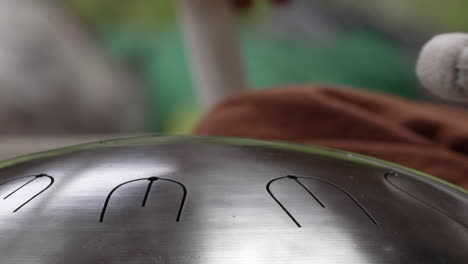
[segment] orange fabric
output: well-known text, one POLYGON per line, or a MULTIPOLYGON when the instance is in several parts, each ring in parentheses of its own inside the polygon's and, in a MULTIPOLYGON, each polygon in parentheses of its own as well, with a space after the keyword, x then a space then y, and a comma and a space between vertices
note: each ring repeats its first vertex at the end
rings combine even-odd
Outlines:
POLYGON ((230 136, 272 140, 280 140, 331 147, 363 154, 394 162, 431 174, 468 189, 468 112, 462 109, 432 104, 417 103, 378 94, 326 87, 295 86, 282 89, 274 89, 244 94, 229 98, 209 112, 199 124, 194 133, 204 135, 230 136))

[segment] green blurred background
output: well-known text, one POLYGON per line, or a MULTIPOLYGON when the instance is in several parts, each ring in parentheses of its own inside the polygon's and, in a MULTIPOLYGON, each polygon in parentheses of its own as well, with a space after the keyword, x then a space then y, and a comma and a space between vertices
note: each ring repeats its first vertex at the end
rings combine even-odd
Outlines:
MULTIPOLYGON (((267 1, 256 1, 249 10, 239 10, 238 24, 243 57, 245 61, 249 84, 252 89, 262 89, 290 84, 335 83, 381 92, 416 100, 426 99, 420 90, 414 75, 414 61, 420 46, 432 34, 447 31, 461 31, 468 28, 468 19, 466 15, 468 4, 466 0, 447 0, 443 1, 421 0, 292 0, 286 4, 277 6, 267 1), (319 30, 310 30, 317 21, 321 24, 319 30)), ((188 133, 201 114, 196 101, 183 42, 178 26, 173 0, 62 0, 79 16, 87 27, 94 32, 98 40, 108 52, 129 66, 143 81, 149 107, 148 127, 152 132, 173 133, 188 133)))

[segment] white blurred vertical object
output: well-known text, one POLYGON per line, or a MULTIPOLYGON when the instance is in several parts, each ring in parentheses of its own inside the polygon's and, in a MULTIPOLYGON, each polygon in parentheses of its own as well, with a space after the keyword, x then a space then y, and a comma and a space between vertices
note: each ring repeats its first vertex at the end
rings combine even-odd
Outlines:
POLYGON ((0 134, 29 134, 40 133, 47 134, 130 133, 144 130, 146 126, 146 114, 144 92, 139 81, 121 64, 103 51, 95 37, 88 32, 77 18, 61 5, 60 1, 40 0, 0 0, 0 134))
POLYGON ((186 45, 192 66, 191 71, 194 80, 199 101, 204 110, 208 109, 225 97, 247 89, 246 79, 242 65, 236 31, 234 14, 231 6, 229 0, 177 0, 179 17, 184 34, 186 45))

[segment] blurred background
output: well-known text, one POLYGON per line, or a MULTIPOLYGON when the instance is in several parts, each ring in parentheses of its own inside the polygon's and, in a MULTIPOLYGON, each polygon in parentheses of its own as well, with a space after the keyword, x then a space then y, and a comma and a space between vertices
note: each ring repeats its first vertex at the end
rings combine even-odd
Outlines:
MULTIPOLYGON (((198 66, 190 64, 177 6, 187 0, 1 0, 0 6, 0 159, 53 147, 98 139, 148 133, 179 134, 189 133, 205 108, 198 98, 191 71, 198 66)), ((443 32, 468 31, 468 1, 463 0, 261 0, 214 0, 229 2, 235 12, 235 25, 248 88, 254 90, 296 84, 331 83, 385 93, 414 100, 436 100, 421 89, 414 74, 414 64, 420 48, 432 35, 443 32)))

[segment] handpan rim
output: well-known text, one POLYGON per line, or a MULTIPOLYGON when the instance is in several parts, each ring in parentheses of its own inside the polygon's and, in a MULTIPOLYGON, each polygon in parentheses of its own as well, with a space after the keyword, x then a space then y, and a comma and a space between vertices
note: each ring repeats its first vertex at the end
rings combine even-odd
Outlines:
POLYGON ((390 168, 397 172, 401 171, 406 173, 410 172, 415 174, 443 184, 464 194, 468 194, 468 190, 447 181, 423 172, 395 163, 381 159, 357 153, 326 147, 315 145, 306 145, 297 143, 278 140, 275 141, 233 137, 207 136, 193 135, 147 135, 113 139, 84 143, 39 152, 20 156, 5 160, 0 162, 0 169, 22 163, 45 158, 49 158, 82 150, 105 147, 132 145, 153 145, 167 144, 191 140, 195 141, 200 140, 210 143, 219 143, 236 146, 249 146, 270 147, 276 149, 296 151, 329 157, 381 168, 390 168))

